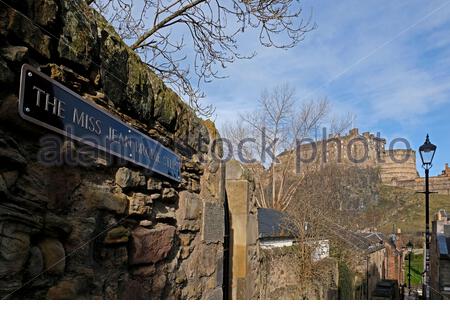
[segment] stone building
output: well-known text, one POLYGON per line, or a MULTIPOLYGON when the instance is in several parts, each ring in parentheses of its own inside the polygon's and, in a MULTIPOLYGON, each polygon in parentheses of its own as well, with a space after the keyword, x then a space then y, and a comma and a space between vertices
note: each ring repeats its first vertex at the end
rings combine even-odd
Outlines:
POLYGON ((398 181, 410 180, 418 177, 416 166, 416 154, 414 150, 408 149, 398 149, 386 148, 386 140, 367 132, 360 134, 358 129, 356 128, 349 131, 348 135, 342 136, 338 134, 327 138, 326 141, 320 140, 313 143, 310 142, 299 145, 296 151, 285 151, 278 156, 281 168, 286 162, 292 167, 292 171, 297 174, 314 167, 322 166, 328 163, 335 163, 354 166, 362 168, 379 168, 382 182, 386 184, 394 184, 398 181))
POLYGON ((450 299, 450 214, 442 210, 436 214, 434 221, 432 223, 432 229, 430 249, 430 259, 431 281, 431 299, 450 299))
POLYGON ((405 246, 406 244, 403 239, 400 228, 396 233, 393 233, 387 236, 383 236, 385 246, 386 250, 386 256, 385 279, 396 280, 400 286, 404 283, 404 272, 405 246))
POLYGON ((211 158, 208 145, 218 134, 212 123, 203 121, 141 61, 99 14, 87 6, 85 1, 60 0, 5 1, 0 4, 0 294, 2 298, 31 299, 223 299, 225 204, 224 166, 211 158), (26 121, 18 115, 19 84, 22 64, 28 64, 69 89, 109 116, 118 119, 172 151, 181 159, 181 180, 177 181, 53 133, 49 130, 26 121), (60 161, 49 163, 45 161, 50 152, 60 161), (46 149, 45 141, 55 142, 52 150, 46 149))

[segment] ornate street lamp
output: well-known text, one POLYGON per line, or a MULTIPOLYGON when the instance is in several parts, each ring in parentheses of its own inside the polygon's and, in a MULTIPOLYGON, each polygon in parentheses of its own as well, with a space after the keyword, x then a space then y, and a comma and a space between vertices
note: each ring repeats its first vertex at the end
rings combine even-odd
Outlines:
POLYGON ((429 300, 430 296, 429 283, 430 285, 430 252, 429 254, 430 246, 429 217, 429 197, 430 193, 429 188, 429 170, 432 166, 432 162, 437 148, 434 144, 431 143, 429 139, 429 135, 427 134, 425 142, 419 149, 420 154, 422 162, 422 165, 425 170, 425 211, 425 222, 426 226, 425 231, 425 239, 426 249, 425 254, 426 258, 425 269, 425 277, 423 285, 423 289, 424 299, 429 300))
POLYGON ((408 254, 408 285, 409 295, 411 295, 411 257, 412 259, 411 255, 413 250, 413 243, 410 241, 409 241, 406 246, 408 254))
POLYGON ((427 134, 425 142, 422 146, 419 147, 419 150, 423 166, 425 170, 430 169, 432 166, 432 162, 434 158, 435 152, 437 148, 436 145, 432 144, 429 139, 429 135, 427 134))

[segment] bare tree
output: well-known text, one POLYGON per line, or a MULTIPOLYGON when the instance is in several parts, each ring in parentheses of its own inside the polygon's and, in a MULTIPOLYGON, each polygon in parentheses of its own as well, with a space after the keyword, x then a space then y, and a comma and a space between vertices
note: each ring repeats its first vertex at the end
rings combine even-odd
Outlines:
POLYGON ((241 53, 239 49, 240 35, 251 30, 257 31, 260 44, 267 47, 291 48, 304 39, 305 34, 315 28, 310 17, 304 21, 301 4, 296 0, 232 0, 228 1, 210 0, 87 0, 87 2, 109 19, 111 23, 117 27, 119 33, 130 46, 144 57, 145 61, 168 83, 188 98, 191 106, 202 115, 210 115, 214 109, 210 106, 202 106, 198 100, 204 96, 200 89, 200 83, 223 77, 219 71, 239 59, 249 59, 255 56, 255 52, 241 53))
POLYGON ((306 295, 316 283, 327 285, 323 282, 328 280, 329 265, 324 264, 311 258, 312 253, 317 250, 319 241, 327 240, 333 251, 333 255, 339 262, 343 262, 355 271, 365 258, 364 243, 360 243, 362 238, 355 236, 352 230, 357 230, 360 222, 360 212, 355 212, 353 205, 348 197, 349 193, 353 194, 352 187, 357 189, 359 184, 365 184, 368 176, 374 175, 373 169, 361 169, 340 164, 329 164, 324 167, 317 166, 306 173, 287 211, 285 222, 296 236, 297 242, 292 253, 292 261, 298 281, 300 291, 306 295))
POLYGON ((295 149, 297 141, 309 135, 312 129, 324 122, 329 112, 330 107, 327 99, 299 104, 295 96, 295 91, 291 86, 284 84, 275 87, 271 90, 264 90, 260 96, 258 108, 240 116, 239 120, 234 123, 225 124, 222 134, 231 141, 237 158, 247 163, 247 167, 253 171, 258 191, 258 203, 260 207, 272 208, 283 211, 287 208, 302 178, 288 179, 293 174, 295 166, 295 152, 288 152, 281 163, 278 156, 284 151, 290 151, 295 149), (254 163, 248 164, 249 159, 254 159, 254 163), (262 165, 266 166, 267 170, 262 170, 262 165))

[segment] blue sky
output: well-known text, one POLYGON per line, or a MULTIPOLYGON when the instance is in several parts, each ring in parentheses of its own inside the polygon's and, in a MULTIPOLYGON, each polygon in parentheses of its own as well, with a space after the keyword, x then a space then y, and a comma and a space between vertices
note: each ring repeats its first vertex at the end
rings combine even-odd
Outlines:
POLYGON ((217 109, 216 122, 219 128, 224 121, 236 118, 240 112, 251 110, 256 106, 261 90, 286 82, 296 87, 298 100, 328 97, 335 113, 353 112, 357 117, 355 125, 363 131, 380 132, 382 136, 390 140, 395 137, 403 137, 410 140, 413 150, 422 144, 427 132, 438 147, 432 173, 440 173, 445 163, 450 161, 450 141, 449 136, 450 108, 450 1, 387 0, 341 1, 308 0, 302 1, 306 16, 311 11, 318 28, 307 35, 305 40, 294 49, 286 50, 262 48, 258 43, 254 34, 245 34, 242 49, 248 52, 255 48, 258 54, 253 60, 238 61, 224 70, 228 78, 215 81, 203 87, 207 95, 206 102, 214 104, 217 109))

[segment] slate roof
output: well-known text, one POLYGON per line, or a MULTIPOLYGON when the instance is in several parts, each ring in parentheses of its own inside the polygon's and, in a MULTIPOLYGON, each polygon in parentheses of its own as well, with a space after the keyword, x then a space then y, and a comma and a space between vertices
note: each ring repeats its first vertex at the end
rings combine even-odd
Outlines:
POLYGON ((286 215, 285 213, 272 209, 266 208, 258 208, 257 219, 258 223, 259 239, 268 238, 294 238, 292 230, 292 226, 290 227, 285 219, 286 215))
POLYGON ((441 259, 450 259, 450 237, 446 237, 445 235, 441 234, 437 236, 438 247, 439 255, 441 259))
MULTIPOLYGON (((258 232, 259 239, 291 239, 295 238, 295 227, 289 224, 285 218, 287 214, 273 209, 265 208, 258 208, 257 218, 258 224, 258 232)), ((354 232, 344 228, 336 224, 332 224, 328 230, 333 233, 347 244, 367 253, 371 253, 384 248, 384 234, 377 232, 354 232)))

